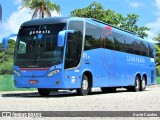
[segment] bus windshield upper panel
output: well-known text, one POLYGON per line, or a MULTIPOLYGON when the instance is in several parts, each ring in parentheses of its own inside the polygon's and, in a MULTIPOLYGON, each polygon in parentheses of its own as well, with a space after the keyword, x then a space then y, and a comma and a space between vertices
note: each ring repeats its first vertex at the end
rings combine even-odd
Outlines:
POLYGON ((53 65, 58 64, 62 62, 63 50, 63 48, 57 46, 57 39, 59 31, 61 31, 65 29, 66 24, 64 23, 60 23, 58 24, 39 25, 29 26, 25 26, 20 28, 19 33, 17 38, 17 42, 15 52, 15 65, 19 66, 20 67, 50 67, 53 65))

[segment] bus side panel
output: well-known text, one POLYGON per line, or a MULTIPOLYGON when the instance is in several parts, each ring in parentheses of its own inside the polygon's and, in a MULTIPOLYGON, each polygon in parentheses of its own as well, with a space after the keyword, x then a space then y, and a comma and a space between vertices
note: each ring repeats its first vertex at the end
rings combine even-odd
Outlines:
POLYGON ((155 67, 156 69, 155 64, 155 60, 153 58, 149 58, 147 62, 148 62, 148 72, 147 81, 147 85, 150 85, 155 84, 156 75, 156 71, 155 67))
POLYGON ((66 88, 80 88, 81 86, 81 82, 82 78, 81 74, 81 70, 74 68, 76 69, 65 70, 64 74, 65 72, 64 76, 64 80, 66 88))
POLYGON ((145 73, 147 77, 147 81, 148 85, 153 84, 155 79, 155 77, 154 62, 151 62, 150 58, 148 57, 141 56, 122 52, 104 49, 93 49, 95 50, 90 50, 83 52, 90 58, 84 58, 84 65, 81 65, 85 68, 88 68, 92 70, 93 78, 93 87, 111 87, 118 86, 116 87, 125 86, 133 86, 135 82, 136 75, 139 74, 140 74, 142 80, 142 77, 145 73), (90 64, 87 66, 85 65, 85 61, 88 60, 90 64))
POLYGON ((99 48, 100 49, 96 49, 84 51, 83 56, 83 62, 82 64, 83 68, 81 69, 90 69, 92 70, 93 82, 93 87, 103 87, 108 86, 108 75, 109 74, 105 73, 104 67, 104 63, 102 61, 102 56, 103 52, 102 54, 103 49, 99 48))

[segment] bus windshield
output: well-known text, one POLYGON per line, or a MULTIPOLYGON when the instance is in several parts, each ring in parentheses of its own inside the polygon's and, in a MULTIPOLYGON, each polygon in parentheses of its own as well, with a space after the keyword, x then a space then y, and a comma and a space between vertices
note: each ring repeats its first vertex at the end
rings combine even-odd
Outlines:
POLYGON ((31 67, 35 68, 50 67, 56 64, 60 64, 62 61, 63 51, 63 47, 58 47, 57 44, 57 39, 59 31, 61 31, 65 29, 66 23, 61 23, 57 24, 47 24, 41 25, 23 26, 21 27, 18 34, 17 39, 16 47, 15 52, 15 62, 14 64, 20 67, 33 68, 31 67))

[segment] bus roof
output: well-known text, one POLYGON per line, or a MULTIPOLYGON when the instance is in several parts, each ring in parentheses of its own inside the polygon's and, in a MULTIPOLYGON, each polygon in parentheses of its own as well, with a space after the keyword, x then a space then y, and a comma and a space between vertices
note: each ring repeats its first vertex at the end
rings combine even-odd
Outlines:
POLYGON ((49 18, 35 19, 28 21, 23 23, 22 26, 26 26, 35 25, 48 24, 61 23, 66 23, 66 22, 68 18, 66 17, 49 17, 49 18))
MULTIPOLYGON (((150 41, 146 39, 143 39, 139 37, 135 33, 125 30, 109 24, 96 19, 90 18, 86 18, 74 17, 77 19, 84 20, 100 26, 103 27, 105 27, 107 24, 107 26, 111 26, 113 31, 123 34, 127 36, 128 36, 132 37, 141 41, 147 42, 152 44, 156 43, 154 41, 150 41)), ((72 19, 74 18, 64 17, 48 17, 50 18, 35 19, 28 21, 23 23, 22 26, 38 25, 45 24, 49 24, 62 23, 66 23, 68 19, 72 19)))

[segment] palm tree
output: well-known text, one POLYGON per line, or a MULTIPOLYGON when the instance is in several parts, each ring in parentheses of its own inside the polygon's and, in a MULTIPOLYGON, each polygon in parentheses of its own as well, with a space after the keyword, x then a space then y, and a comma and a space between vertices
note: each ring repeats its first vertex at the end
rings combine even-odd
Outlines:
POLYGON ((2 24, 2 8, 0 3, 0 20, 2 24))
POLYGON ((34 10, 34 12, 32 16, 32 19, 37 18, 44 18, 44 14, 45 15, 49 17, 51 17, 51 12, 49 11, 54 10, 56 10, 56 12, 60 13, 60 6, 54 3, 53 3, 49 0, 22 0, 23 4, 24 5, 20 8, 23 9, 24 7, 28 7, 33 10, 34 10))

